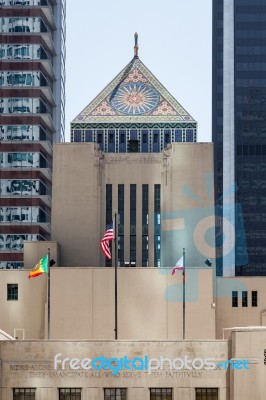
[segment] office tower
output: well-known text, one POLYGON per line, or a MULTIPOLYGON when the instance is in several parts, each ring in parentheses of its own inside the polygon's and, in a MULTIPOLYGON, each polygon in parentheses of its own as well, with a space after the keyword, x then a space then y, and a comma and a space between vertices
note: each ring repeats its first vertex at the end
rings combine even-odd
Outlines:
POLYGON ((189 265, 200 266, 207 258, 197 247, 196 230, 200 220, 213 212, 212 184, 213 176, 212 153, 212 144, 196 144, 197 122, 167 90, 141 61, 138 56, 138 42, 135 34, 135 50, 133 59, 126 66, 105 88, 71 123, 71 143, 56 146, 54 156, 52 230, 52 240, 60 242, 63 256, 60 260, 61 266, 106 266, 111 266, 114 260, 105 260, 99 246, 100 240, 106 229, 112 222, 116 209, 118 218, 118 262, 119 266, 158 267, 174 265, 181 256, 183 247, 187 247, 187 260, 189 265))
MULTIPOLYGON (((85 142, 97 144, 102 153, 100 161, 96 161, 98 157, 92 147, 80 149, 79 160, 74 161, 80 170, 90 168, 90 174, 94 166, 101 165, 100 170, 91 177, 86 179, 94 187, 95 179, 99 180, 96 187, 101 189, 101 193, 94 191, 88 203, 97 217, 93 231, 96 236, 92 240, 99 240, 97 230, 111 224, 115 208, 118 210, 119 228, 119 244, 118 261, 120 265, 160 266, 162 262, 160 253, 161 245, 160 225, 161 203, 171 196, 169 187, 167 193, 161 193, 162 158, 165 157, 164 166, 165 174, 171 164, 173 149, 169 150, 169 158, 166 162, 166 152, 174 142, 196 142, 197 123, 188 112, 184 109, 140 60, 138 54, 138 34, 135 35, 134 57, 126 66, 104 89, 71 123, 71 141, 75 143, 85 142), (81 163, 83 151, 90 152, 91 167, 81 163), (116 165, 114 170, 110 163, 116 165), (101 210, 97 211, 100 204, 101 210)), ((97 251, 88 258, 79 256, 80 264, 90 259, 90 265, 102 265, 103 259, 97 251)), ((53 209, 54 222, 52 237, 57 241, 57 232, 60 224, 55 205, 53 209)), ((86 185, 80 181, 77 191, 81 193, 83 185, 86 198, 86 185)), ((56 193, 58 193, 58 167, 56 167, 56 193)), ((175 174, 173 165, 173 171, 169 172, 169 182, 175 174)), ((79 240, 79 246, 88 247, 81 244, 86 237, 85 231, 83 240, 79 240)), ((69 218, 73 211, 72 206, 67 213, 69 218)), ((66 153, 70 147, 59 150, 66 153)), ((69 155, 71 164, 75 156, 69 155)), ((111 265, 111 261, 107 261, 105 265, 111 265)), ((81 178, 76 174, 77 181, 81 178)), ((73 193, 69 193, 69 200, 73 193)), ((59 156, 58 163, 62 162, 59 156)), ((91 220, 90 227, 94 226, 91 220)))
POLYGON ((1 215, 0 222, 0 268, 21 268, 23 264, 23 241, 28 240, 46 240, 50 238, 50 229, 53 144, 64 140, 65 66, 65 0, 58 1, 48 0, 1 0, 0 5, 0 53, 1 71, 0 80, 1 84, 0 93, 0 139, 1 143, 0 162, 1 195, 0 200, 1 215))
POLYGON ((266 275, 266 214, 265 210, 266 200, 266 100, 266 48, 265 44, 266 34, 265 26, 266 18, 266 0, 213 0, 213 118, 212 127, 215 150, 216 202, 218 212, 223 218, 217 217, 217 271, 218 275, 232 276, 237 275, 266 275), (224 211, 219 212, 221 205, 224 211))

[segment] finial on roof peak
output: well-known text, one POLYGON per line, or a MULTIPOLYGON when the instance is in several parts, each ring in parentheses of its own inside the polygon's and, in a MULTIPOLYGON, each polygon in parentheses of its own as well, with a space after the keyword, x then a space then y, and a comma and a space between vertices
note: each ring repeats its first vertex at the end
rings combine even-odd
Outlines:
POLYGON ((134 57, 137 58, 138 58, 138 48, 139 50, 138 43, 138 33, 136 32, 134 36, 135 40, 134 53, 134 57))

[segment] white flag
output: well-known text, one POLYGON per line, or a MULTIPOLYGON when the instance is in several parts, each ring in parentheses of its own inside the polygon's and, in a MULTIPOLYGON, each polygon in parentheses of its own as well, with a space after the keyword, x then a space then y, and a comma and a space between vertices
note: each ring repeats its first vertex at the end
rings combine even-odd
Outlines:
POLYGON ((172 275, 174 275, 177 270, 183 270, 184 268, 183 259, 183 255, 177 262, 175 266, 172 269, 172 275))

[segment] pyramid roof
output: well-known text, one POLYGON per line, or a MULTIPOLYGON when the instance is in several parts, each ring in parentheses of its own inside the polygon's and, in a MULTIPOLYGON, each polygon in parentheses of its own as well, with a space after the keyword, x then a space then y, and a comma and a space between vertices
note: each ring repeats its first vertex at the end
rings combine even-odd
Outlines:
POLYGON ((167 90, 149 70, 138 57, 135 55, 128 65, 108 84, 92 102, 87 105, 84 109, 72 122, 72 124, 95 123, 163 123, 167 122, 176 123, 196 122, 192 117, 167 90))

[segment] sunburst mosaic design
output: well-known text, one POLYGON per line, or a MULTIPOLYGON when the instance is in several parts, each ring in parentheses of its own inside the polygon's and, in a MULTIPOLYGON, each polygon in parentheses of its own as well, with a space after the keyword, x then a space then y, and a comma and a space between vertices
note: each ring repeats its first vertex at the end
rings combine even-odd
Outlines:
POLYGON ((112 108, 124 114, 131 115, 141 115, 154 110, 158 106, 160 99, 160 95, 158 91, 154 88, 146 84, 140 83, 131 82, 120 86, 113 93, 110 98, 110 104, 112 108))

